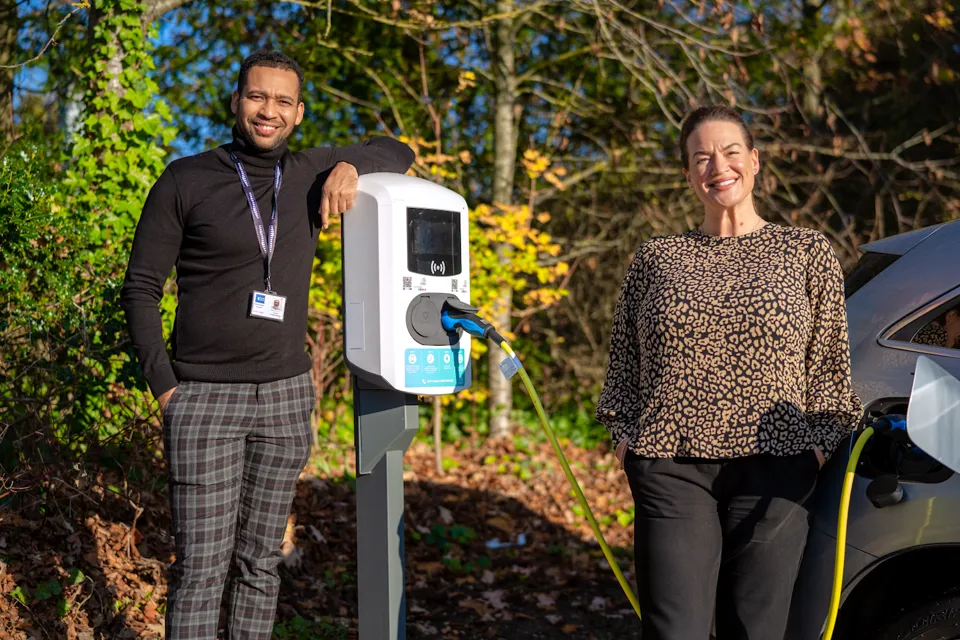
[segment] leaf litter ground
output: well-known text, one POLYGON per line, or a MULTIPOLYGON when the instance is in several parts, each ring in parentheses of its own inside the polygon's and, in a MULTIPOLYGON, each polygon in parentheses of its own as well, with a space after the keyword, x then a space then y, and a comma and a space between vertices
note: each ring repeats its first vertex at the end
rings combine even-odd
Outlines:
MULTIPOLYGON (((444 473, 438 474, 431 445, 417 440, 405 456, 407 630, 409 638, 549 638, 638 639, 639 624, 599 548, 547 442, 515 441, 489 442, 474 440, 443 448, 444 473)), ((166 592, 166 569, 175 556, 163 481, 139 492, 140 515, 133 530, 134 504, 106 488, 119 479, 106 475, 79 489, 64 484, 56 497, 15 512, 0 510, 0 635, 13 640, 60 638, 82 640, 162 637, 166 592)), ((283 547, 282 582, 275 637, 297 639, 356 638, 357 614, 355 495, 353 478, 341 468, 330 474, 329 457, 316 456, 301 478, 283 547)), ((564 446, 576 475, 630 583, 634 586, 632 504, 625 478, 606 450, 587 450, 564 446)), ((352 468, 350 451, 340 453, 352 468)), ((162 478, 163 464, 157 464, 157 478, 162 478)))

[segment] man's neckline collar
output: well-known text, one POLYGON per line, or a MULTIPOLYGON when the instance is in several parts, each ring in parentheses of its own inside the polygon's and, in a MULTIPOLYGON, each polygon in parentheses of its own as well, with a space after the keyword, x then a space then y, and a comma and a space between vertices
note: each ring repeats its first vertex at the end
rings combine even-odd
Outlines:
POLYGON ((227 150, 233 152, 242 163, 247 166, 272 169, 277 163, 287 150, 287 144, 285 140, 279 147, 268 151, 260 150, 250 143, 240 132, 235 124, 232 130, 232 140, 227 150))

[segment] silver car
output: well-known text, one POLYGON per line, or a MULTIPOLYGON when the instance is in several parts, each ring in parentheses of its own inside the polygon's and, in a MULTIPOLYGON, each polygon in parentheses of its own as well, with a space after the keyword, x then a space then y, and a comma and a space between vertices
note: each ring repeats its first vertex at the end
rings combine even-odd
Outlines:
MULTIPOLYGON (((858 466, 849 512, 843 594, 834 638, 841 640, 943 640, 960 638, 960 477, 904 439, 878 434, 869 441, 858 466)), ((855 389, 866 406, 865 425, 884 414, 906 414, 918 358, 922 353, 955 377, 960 378, 960 220, 887 238, 861 247, 862 259, 846 280, 847 307, 855 389)), ((813 504, 812 528, 794 594, 787 640, 817 640, 822 632, 830 601, 835 554, 838 506, 849 449, 846 443, 824 468, 813 504)))

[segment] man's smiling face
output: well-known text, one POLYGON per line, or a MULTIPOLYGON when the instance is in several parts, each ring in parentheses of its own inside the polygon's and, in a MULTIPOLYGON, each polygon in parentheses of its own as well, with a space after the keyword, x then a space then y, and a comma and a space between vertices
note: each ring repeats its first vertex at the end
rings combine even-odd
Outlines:
POLYGON ((299 99, 300 89, 298 77, 294 71, 264 66, 255 66, 250 69, 241 93, 234 91, 230 108, 235 115, 238 127, 246 139, 257 148, 265 151, 275 149, 283 143, 302 120, 304 109, 303 103, 299 99))

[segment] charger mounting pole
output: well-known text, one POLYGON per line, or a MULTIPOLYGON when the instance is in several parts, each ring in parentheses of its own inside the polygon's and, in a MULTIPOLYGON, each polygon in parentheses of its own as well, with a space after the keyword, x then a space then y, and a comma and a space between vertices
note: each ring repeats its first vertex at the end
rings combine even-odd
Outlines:
POLYGON ((373 386, 362 379, 353 376, 356 463, 358 614, 360 640, 402 640, 406 638, 406 606, 405 597, 403 456, 418 430, 418 407, 416 395, 373 386))

